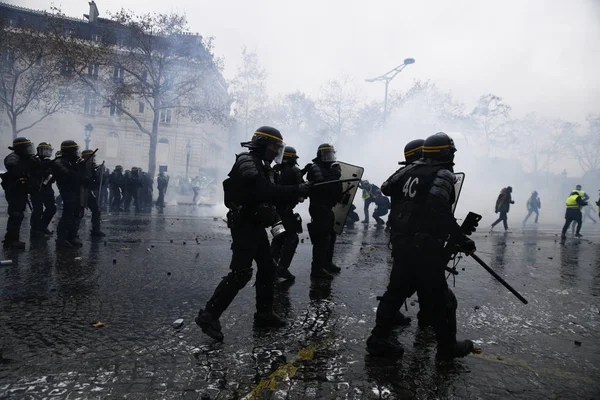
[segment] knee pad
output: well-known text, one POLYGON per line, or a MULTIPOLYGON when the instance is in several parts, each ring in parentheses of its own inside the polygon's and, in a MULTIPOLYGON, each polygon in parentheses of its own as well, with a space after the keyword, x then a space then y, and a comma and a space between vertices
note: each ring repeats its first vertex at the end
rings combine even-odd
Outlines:
POLYGON ((232 278, 232 280, 237 289, 240 290, 245 287, 246 284, 251 280, 252 276, 252 269, 250 268, 249 268, 237 271, 233 271, 229 274, 232 278))

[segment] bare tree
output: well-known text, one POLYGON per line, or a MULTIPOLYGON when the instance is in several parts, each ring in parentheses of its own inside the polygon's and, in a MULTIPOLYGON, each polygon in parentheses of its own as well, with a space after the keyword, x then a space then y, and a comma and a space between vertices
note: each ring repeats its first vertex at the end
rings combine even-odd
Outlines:
POLYGON ((511 107, 503 102, 501 98, 493 94, 488 94, 480 97, 477 105, 471 113, 470 116, 473 126, 477 134, 483 135, 483 141, 487 148, 487 153, 489 153, 492 147, 506 144, 510 137, 507 125, 510 121, 510 117, 511 107))
POLYGON ((317 110, 321 119, 327 127, 329 132, 329 136, 328 140, 334 141, 351 132, 356 120, 356 114, 359 108, 360 102, 360 92, 354 87, 351 79, 347 77, 341 77, 343 78, 331 80, 324 85, 321 89, 319 98, 317 102, 317 110))
POLYGON ((277 127, 296 136, 301 136, 314 134, 321 127, 322 123, 317 113, 315 102, 309 96, 299 91, 284 95, 270 104, 270 118, 277 127))
POLYGON ((268 98, 266 90, 266 82, 267 74, 265 69, 260 64, 256 52, 249 52, 244 45, 242 49, 242 62, 235 77, 231 82, 231 95, 234 101, 233 106, 233 111, 236 119, 244 126, 246 139, 248 138, 250 131, 255 128, 261 119, 265 118, 267 111, 266 107, 268 98))
POLYGON ((54 30, 38 29, 22 24, 18 26, 9 26, 3 18, 0 25, 0 109, 5 112, 11 124, 13 138, 17 137, 20 133, 35 126, 46 118, 72 105, 75 101, 76 90, 73 90, 74 79, 70 76, 68 67, 63 61, 52 37, 54 30), (28 117, 25 123, 21 124, 23 117, 28 117))
POLYGON ((600 115, 596 114, 587 116, 587 127, 586 132, 582 135, 575 134, 575 126, 566 124, 563 128, 565 138, 568 142, 565 146, 579 163, 584 172, 594 171, 600 169, 600 115))
POLYGON ((220 79, 220 63, 212 53, 212 40, 205 41, 200 35, 190 34, 185 16, 176 14, 147 14, 139 15, 123 10, 112 17, 114 26, 102 33, 102 41, 92 43, 75 38, 64 41, 64 47, 70 50, 72 66, 75 72, 90 91, 100 97, 113 115, 123 115, 131 119, 140 131, 148 135, 150 140, 148 174, 154 176, 156 165, 156 151, 161 123, 170 124, 178 116, 186 117, 196 122, 209 121, 217 123, 227 123, 228 103, 225 82, 220 79), (152 117, 149 122, 133 110, 148 110, 152 117))

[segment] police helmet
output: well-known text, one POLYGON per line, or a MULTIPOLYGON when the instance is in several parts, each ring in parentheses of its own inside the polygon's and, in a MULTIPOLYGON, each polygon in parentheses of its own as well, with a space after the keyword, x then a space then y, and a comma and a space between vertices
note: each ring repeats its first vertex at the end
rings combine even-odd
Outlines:
POLYGON ((37 147, 37 155, 40 157, 44 158, 48 158, 52 156, 53 150, 52 146, 49 144, 45 142, 41 142, 37 147))
POLYGON ((71 140, 66 140, 61 143, 61 154, 63 157, 74 158, 79 158, 80 154, 79 153, 79 147, 77 143, 75 141, 71 140))
POLYGON ((14 151, 17 155, 34 155, 34 151, 33 144, 30 140, 24 137, 18 137, 13 140, 13 145, 8 147, 9 149, 14 151))
POLYGON ((582 185, 578 184, 577 186, 576 184, 576 190, 582 190, 582 185))
POLYGON ((285 145, 281 133, 275 128, 268 126, 262 126, 257 129, 253 135, 251 141, 241 143, 241 145, 255 151, 262 158, 266 161, 270 162, 274 161, 278 164, 282 162, 285 145))
POLYGON ((334 146, 327 143, 326 143, 319 145, 317 153, 317 159, 318 159, 323 162, 335 162, 336 160, 335 151, 334 146))
POLYGON ((440 132, 428 137, 423 144, 423 157, 426 158, 449 163, 453 162, 454 154, 457 150, 452 139, 445 132, 440 132))
POLYGON ((86 160, 89 156, 90 158, 92 163, 96 162, 95 161, 95 157, 94 151, 87 149, 81 152, 81 156, 82 158, 86 158, 86 160), (94 154, 94 155, 90 157, 91 153, 92 154, 94 154))
POLYGON ((115 171, 121 172, 123 171, 123 167, 120 165, 116 165, 115 167, 115 171))
POLYGON ((415 139, 406 144, 404 151, 405 162, 410 163, 414 162, 422 158, 423 145, 426 140, 420 139, 415 139))
POLYGON ((298 158, 297 153, 295 148, 291 146, 286 146, 284 149, 283 157, 283 161, 287 161, 296 164, 296 162, 298 158))

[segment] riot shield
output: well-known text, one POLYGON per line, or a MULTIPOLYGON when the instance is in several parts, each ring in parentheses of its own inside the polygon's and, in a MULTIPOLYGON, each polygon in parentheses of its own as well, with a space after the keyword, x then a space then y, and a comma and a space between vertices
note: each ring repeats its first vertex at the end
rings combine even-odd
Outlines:
POLYGON ((454 214, 454 212, 457 205, 458 201, 464 181, 465 177, 465 173, 461 172, 459 172, 454 174, 456 178, 456 180, 454 185, 455 195, 455 200, 452 206, 452 210, 454 214))
MULTIPOLYGON (((342 183, 343 191, 342 200, 334 206, 333 210, 335 218, 334 223, 334 230, 337 234, 341 234, 345 225, 346 219, 351 207, 358 188, 358 181, 348 182, 342 183)), ((341 175, 340 179, 347 179, 356 178, 361 179, 365 168, 341 162, 338 162, 341 168, 341 175)))

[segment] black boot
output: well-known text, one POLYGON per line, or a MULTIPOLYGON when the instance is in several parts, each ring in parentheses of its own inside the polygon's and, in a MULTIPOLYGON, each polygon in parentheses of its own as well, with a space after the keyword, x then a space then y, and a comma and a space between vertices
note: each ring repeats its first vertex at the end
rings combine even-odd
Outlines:
POLYGON ((328 280, 332 280, 334 279, 333 275, 323 268, 321 268, 313 266, 311 270, 311 279, 328 280))
POLYGON ((282 268, 278 268, 277 270, 277 274, 278 278, 281 278, 287 281, 295 282, 295 277, 288 269, 282 268))
POLYGON ((336 274, 340 272, 341 272, 341 268, 332 262, 325 266, 325 270, 330 273, 332 274, 336 274))
POLYGON ((217 341, 222 342, 224 338, 224 336, 222 332, 220 323, 218 318, 214 318, 211 314, 203 309, 200 309, 198 315, 195 319, 196 324, 201 328, 203 333, 207 334, 207 335, 217 341))
POLYGON ((75 237, 71 239, 68 239, 68 242, 74 247, 82 247, 83 245, 83 243, 76 237, 75 237))
POLYGON ((380 334, 376 333, 377 329, 376 327, 371 334, 367 341, 367 352, 372 356, 378 357, 389 356, 401 357, 403 355, 404 351, 403 347, 398 341, 396 337, 390 334, 380 334))
POLYGON ((398 311, 394 320, 394 324, 398 326, 408 326, 411 322, 411 318, 404 315, 402 312, 398 311))
POLYGON ((278 328, 284 327, 288 324, 284 320, 280 318, 277 314, 272 311, 262 311, 254 313, 254 321, 257 326, 261 327, 265 327, 278 328))
POLYGON ((59 247, 68 248, 72 248, 74 247, 72 243, 65 239, 57 239, 56 242, 56 246, 59 247))
POLYGON ((438 350, 436 355, 436 359, 442 361, 446 361, 466 356, 474 351, 474 343, 470 340, 465 340, 459 341, 451 345, 442 347, 438 344, 438 350))
POLYGON ((92 230, 91 232, 91 236, 96 237, 105 237, 106 235, 106 234, 98 229, 99 230, 92 230))

